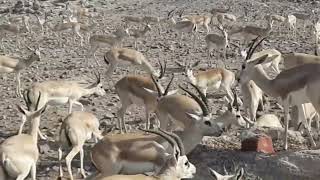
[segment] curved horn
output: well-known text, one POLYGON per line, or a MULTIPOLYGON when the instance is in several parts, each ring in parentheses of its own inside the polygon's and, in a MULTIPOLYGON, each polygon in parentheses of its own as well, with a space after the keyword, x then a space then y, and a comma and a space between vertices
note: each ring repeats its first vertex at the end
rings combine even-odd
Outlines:
POLYGON ((106 53, 104 56, 104 60, 106 64, 107 64, 111 63, 109 62, 107 56, 106 58, 106 53))
POLYGON ((38 110, 40 100, 41 96, 41 92, 39 90, 39 94, 35 108, 35 111, 38 110))
MULTIPOLYGON (((250 59, 258 46, 267 38, 265 37, 263 38, 255 45, 250 53, 249 58, 250 59)), ((256 38, 254 42, 258 41, 257 40, 256 38)), ((254 44, 254 43, 253 42, 253 44, 254 44)))
POLYGON ((202 100, 206 106, 208 110, 210 109, 208 105, 208 102, 206 97, 203 92, 198 88, 200 87, 198 87, 192 83, 190 81, 189 84, 194 87, 199 94, 202 100))
POLYGON ((163 132, 163 130, 148 130, 140 128, 138 129, 145 132, 146 132, 155 134, 160 136, 169 142, 169 143, 173 148, 175 147, 179 147, 174 139, 170 136, 163 132))
POLYGON ((167 65, 167 61, 164 61, 163 66, 159 59, 158 58, 158 62, 160 66, 160 74, 158 78, 161 79, 163 77, 164 77, 166 71, 167 65))
POLYGON ((257 37, 253 40, 252 39, 251 44, 250 42, 248 46, 249 48, 248 52, 247 50, 247 55, 245 59, 245 60, 249 60, 250 59, 252 55, 251 56, 252 49, 256 41, 258 40, 259 36, 257 37))
POLYGON ((174 9, 169 12, 167 17, 170 18, 172 17, 176 9, 177 8, 174 9))
POLYGON ((168 84, 165 90, 163 95, 166 96, 168 93, 170 87, 174 78, 174 74, 173 73, 169 83, 168 84))
POLYGON ((30 91, 26 89, 27 90, 24 90, 23 94, 23 98, 26 104, 28 111, 30 111, 30 108, 31 102, 29 97, 29 93, 30 91))
POLYGON ((94 74, 96 78, 96 85, 100 84, 101 80, 101 75, 99 71, 96 72, 95 70, 94 74))
POLYGON ((198 103, 202 110, 203 114, 203 116, 205 116, 209 115, 209 112, 204 102, 198 97, 194 94, 188 90, 184 88, 181 86, 178 87, 180 88, 184 91, 186 92, 198 103))
POLYGON ((155 79, 153 75, 151 75, 151 78, 153 82, 156 87, 158 93, 158 97, 161 97, 162 96, 162 92, 161 91, 158 83, 155 79))
POLYGON ((181 156, 186 155, 185 152, 184 144, 183 143, 181 139, 177 134, 170 132, 165 131, 161 129, 159 129, 160 131, 172 137, 176 142, 180 150, 180 154, 181 156))

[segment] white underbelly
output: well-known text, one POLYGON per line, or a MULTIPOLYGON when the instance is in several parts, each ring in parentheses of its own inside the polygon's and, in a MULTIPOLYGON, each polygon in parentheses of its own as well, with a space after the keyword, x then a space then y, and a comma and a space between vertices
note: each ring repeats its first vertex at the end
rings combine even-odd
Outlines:
POLYGON ((122 161, 122 169, 120 173, 121 174, 131 174, 129 175, 135 174, 139 174, 147 172, 155 172, 157 170, 155 165, 153 163, 149 162, 136 162, 122 161))
POLYGON ((52 97, 48 98, 48 104, 51 105, 56 105, 65 104, 69 101, 69 97, 52 97))

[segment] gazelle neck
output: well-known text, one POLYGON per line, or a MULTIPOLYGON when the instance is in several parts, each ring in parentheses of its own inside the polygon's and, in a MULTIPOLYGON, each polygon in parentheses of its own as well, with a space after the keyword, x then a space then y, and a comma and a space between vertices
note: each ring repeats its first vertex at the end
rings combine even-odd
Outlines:
POLYGON ((180 137, 184 145, 186 153, 187 154, 193 150, 201 141, 204 135, 201 132, 198 127, 193 127, 185 129, 182 131, 173 132, 175 133, 180 137))
POLYGON ((192 84, 196 85, 197 84, 197 80, 194 75, 192 70, 187 70, 187 72, 186 73, 188 78, 192 84))
POLYGON ((278 97, 279 95, 273 86, 273 80, 271 80, 269 76, 266 74, 261 65, 256 65, 252 73, 251 78, 262 91, 273 97, 278 97))
POLYGON ((32 120, 32 122, 30 132, 30 134, 32 137, 34 143, 37 143, 38 137, 38 131, 40 123, 40 116, 35 118, 32 120))
POLYGON ((96 88, 98 87, 94 87, 92 88, 88 88, 90 89, 83 88, 81 93, 81 97, 84 96, 88 96, 94 94, 96 92, 96 88))

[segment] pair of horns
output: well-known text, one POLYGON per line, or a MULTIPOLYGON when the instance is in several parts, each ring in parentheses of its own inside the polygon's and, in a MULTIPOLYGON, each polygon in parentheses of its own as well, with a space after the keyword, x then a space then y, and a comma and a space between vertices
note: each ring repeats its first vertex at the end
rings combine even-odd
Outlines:
MULTIPOLYGON (((23 98, 26 104, 28 111, 32 110, 31 109, 31 105, 32 103, 29 96, 30 96, 30 90, 24 90, 23 94, 23 98)), ((38 110, 40 100, 41 96, 41 92, 39 90, 39 95, 36 103, 35 110, 38 110)))
POLYGON ((169 91, 169 89, 172 83, 174 78, 174 74, 172 74, 172 76, 164 92, 162 94, 161 90, 160 85, 157 81, 153 75, 151 75, 151 78, 156 87, 158 93, 158 97, 162 97, 167 95, 169 91))
POLYGON ((253 40, 249 45, 249 49, 247 55, 245 59, 246 61, 250 59, 258 46, 266 39, 266 37, 262 38, 259 42, 258 41, 260 37, 259 35, 258 37, 253 40), (258 43, 256 43, 257 41, 258 43))
POLYGON ((198 93, 199 93, 200 97, 200 98, 196 95, 190 91, 181 86, 179 86, 182 90, 189 94, 200 106, 202 110, 203 114, 203 116, 205 116, 209 115, 210 110, 208 109, 210 109, 208 105, 207 99, 203 92, 195 85, 189 82, 190 85, 195 88, 198 93))
MULTIPOLYGON (((147 130, 139 128, 139 130, 141 130, 150 133, 156 134, 162 137, 168 141, 173 148, 176 147, 178 148, 175 148, 179 150, 178 154, 179 154, 178 156, 184 156, 185 154, 185 149, 182 141, 180 137, 173 133, 170 133, 166 131, 159 128, 159 130, 147 130)), ((177 158, 179 157, 175 157, 177 158)))

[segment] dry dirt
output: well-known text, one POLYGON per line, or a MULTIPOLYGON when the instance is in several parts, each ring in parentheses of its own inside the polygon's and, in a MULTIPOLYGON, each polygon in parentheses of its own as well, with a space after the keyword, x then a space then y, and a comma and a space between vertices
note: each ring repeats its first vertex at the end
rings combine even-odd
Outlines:
MULTIPOLYGON (((88 0, 90 11, 94 13, 98 24, 91 32, 96 34, 110 33, 123 23, 121 17, 125 15, 141 16, 146 15, 165 17, 169 11, 176 7, 185 7, 185 14, 192 13, 209 13, 211 8, 230 6, 230 12, 239 17, 244 16, 244 7, 248 9, 248 16, 239 20, 236 24, 251 24, 256 23, 261 26, 266 26, 264 16, 271 13, 286 14, 293 12, 308 12, 312 9, 319 6, 319 2, 313 1, 304 1, 290 2, 283 0, 270 0, 258 1, 252 0, 242 1, 222 0, 218 1, 208 0, 162 0, 88 0)), ((37 45, 41 46, 41 62, 36 62, 22 72, 23 89, 29 87, 32 81, 39 81, 64 79, 71 80, 87 80, 92 81, 94 71, 100 71, 103 75, 108 67, 103 61, 102 56, 109 48, 100 49, 97 53, 101 67, 96 67, 93 58, 87 58, 88 44, 80 48, 79 41, 73 42, 71 32, 63 32, 60 37, 63 44, 59 45, 57 38, 49 31, 42 37, 35 17, 31 15, 32 34, 18 35, 21 42, 21 48, 16 47, 16 37, 9 35, 4 37, 4 48, 0 51, 4 54, 16 57, 26 57, 29 53, 25 46, 33 47, 37 45), (70 39, 69 44, 65 39, 70 39)), ((194 48, 190 34, 185 36, 180 46, 176 34, 173 30, 166 29, 167 25, 154 25, 152 32, 147 34, 146 40, 141 40, 139 48, 156 68, 159 68, 157 60, 168 60, 168 71, 175 73, 175 82, 172 87, 176 89, 178 84, 182 84, 186 79, 173 61, 188 62, 193 62, 200 60, 200 68, 207 68, 209 60, 217 62, 221 66, 222 62, 217 53, 211 60, 207 58, 204 39, 206 32, 200 32, 194 48)), ((207 170, 208 166, 222 173, 222 164, 226 163, 228 170, 231 166, 231 161, 235 161, 238 165, 245 166, 239 157, 240 141, 237 137, 238 133, 232 130, 219 137, 206 137, 189 156, 192 163, 198 167, 197 179, 210 179, 207 170)), ((38 179, 56 179, 58 173, 57 150, 58 144, 54 142, 57 137, 61 120, 67 115, 67 105, 57 107, 50 107, 42 118, 41 129, 48 137, 49 141, 40 141, 42 153, 38 162, 38 179)), ((21 121, 21 117, 14 105, 23 103, 22 99, 16 97, 15 90, 14 74, 3 74, 0 79, 0 136, 2 140, 17 133, 21 121)), ((101 97, 92 96, 81 98, 86 110, 94 113, 100 119, 107 120, 108 125, 114 124, 116 120, 116 111, 121 106, 112 86, 112 81, 115 82, 128 73, 128 67, 121 67, 115 72, 111 81, 103 76, 103 83, 108 95, 101 97)), ((289 52, 293 51, 309 53, 313 53, 313 37, 309 23, 305 32, 301 31, 302 23, 298 22, 299 33, 296 40, 288 40, 286 30, 280 35, 277 28, 264 44, 264 48, 277 48, 284 52, 289 52)), ((235 72, 239 68, 242 61, 237 48, 231 47, 228 51, 227 58, 224 62, 227 68, 235 72)), ((135 124, 145 117, 141 108, 132 107, 126 116, 131 128, 137 128, 135 124)), ((52 1, 39 1, 45 11, 53 9, 53 15, 48 18, 53 25, 59 21, 58 12, 64 8, 52 4, 52 1)), ((210 104, 214 112, 222 107, 221 101, 214 96, 210 95, 210 104)), ((308 149, 308 143, 296 144, 290 143, 289 149, 292 151, 300 149, 308 149)), ((1 1, 1 9, 14 6, 15 0, 1 1)), ((87 153, 85 167, 88 172, 95 172, 87 153)), ((271 100, 269 112, 277 112, 278 116, 283 116, 271 100)), ((134 40, 130 38, 124 42, 124 47, 133 48, 134 40)), ((74 161, 74 175, 80 176, 76 169, 79 165, 77 156, 74 161)), ((277 152, 282 150, 282 142, 275 141, 274 145, 277 152)), ((247 179, 256 177, 252 173, 247 179)), ((214 32, 218 31, 211 25, 214 32)), ((206 31, 201 27, 199 31, 206 31)), ((251 168, 247 168, 248 174, 251 168)), ((91 148, 88 143, 87 149, 91 148)), ((76 4, 74 0, 70 2, 76 4)))

